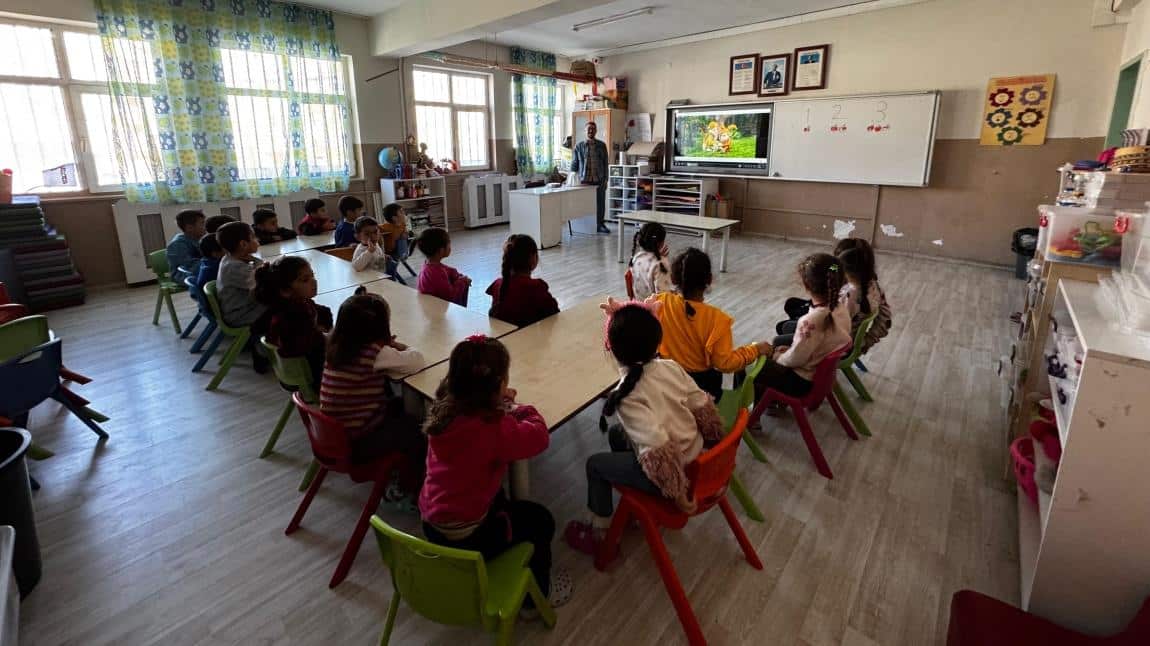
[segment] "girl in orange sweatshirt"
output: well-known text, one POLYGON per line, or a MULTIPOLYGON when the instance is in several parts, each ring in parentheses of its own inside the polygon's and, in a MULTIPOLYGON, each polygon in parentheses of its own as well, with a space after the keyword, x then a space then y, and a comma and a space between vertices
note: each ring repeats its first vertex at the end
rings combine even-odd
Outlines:
POLYGON ((711 262, 707 254, 696 248, 688 248, 674 259, 671 269, 671 279, 677 291, 658 294, 652 298, 663 304, 659 315, 664 335, 659 350, 661 356, 675 361, 684 368, 700 388, 718 400, 722 393, 722 373, 731 373, 741 370, 760 356, 771 352, 771 345, 765 341, 734 348, 732 330, 733 319, 720 309, 704 303, 704 295, 713 280, 711 262))

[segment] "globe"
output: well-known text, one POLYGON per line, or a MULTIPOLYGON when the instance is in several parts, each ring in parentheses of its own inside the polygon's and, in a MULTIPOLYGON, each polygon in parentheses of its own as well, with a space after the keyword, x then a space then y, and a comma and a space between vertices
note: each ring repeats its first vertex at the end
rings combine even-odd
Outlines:
POLYGON ((378 157, 378 161, 381 167, 388 171, 392 171, 396 167, 402 163, 402 156, 396 148, 392 147, 388 147, 380 150, 378 157))

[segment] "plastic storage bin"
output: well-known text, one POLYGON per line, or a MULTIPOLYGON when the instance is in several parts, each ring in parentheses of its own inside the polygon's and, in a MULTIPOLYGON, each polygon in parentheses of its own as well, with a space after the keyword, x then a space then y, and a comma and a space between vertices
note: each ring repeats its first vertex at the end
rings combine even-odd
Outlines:
POLYGON ((1033 504, 1038 505, 1038 491, 1035 479, 1035 467, 1034 442, 1031 437, 1020 437, 1011 444, 1010 448, 1015 476, 1018 484, 1033 504))
POLYGON ((1116 225, 1117 219, 1111 211, 1066 207, 1051 207, 1046 211, 1049 232, 1046 237, 1045 258, 1048 260, 1118 267, 1121 260, 1123 234, 1116 225))

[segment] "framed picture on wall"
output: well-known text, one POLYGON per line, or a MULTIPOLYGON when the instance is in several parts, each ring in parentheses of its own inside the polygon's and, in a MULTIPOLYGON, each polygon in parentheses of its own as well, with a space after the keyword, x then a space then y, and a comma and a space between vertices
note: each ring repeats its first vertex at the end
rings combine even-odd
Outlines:
POLYGON ((729 69, 729 95, 738 95, 755 94, 757 87, 757 54, 745 54, 731 57, 729 69))
POLYGON ((827 84, 827 67, 830 44, 816 45, 794 49, 794 70, 791 89, 795 91, 825 89, 827 84))
POLYGON ((788 53, 769 55, 760 55, 758 63, 759 85, 758 96, 782 96, 789 93, 789 88, 792 54, 788 53))

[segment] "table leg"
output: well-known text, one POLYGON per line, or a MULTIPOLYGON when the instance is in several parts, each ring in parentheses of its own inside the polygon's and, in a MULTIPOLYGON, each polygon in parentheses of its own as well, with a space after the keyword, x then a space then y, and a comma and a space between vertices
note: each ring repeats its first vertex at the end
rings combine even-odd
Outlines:
POLYGON ((617 226, 618 230, 617 240, 618 258, 618 262, 621 263, 625 262, 624 253, 624 231, 626 223, 622 217, 619 217, 617 226))
POLYGON ((702 231, 702 251, 710 256, 709 248, 710 246, 710 236, 708 231, 702 231))
POLYGON ((510 492, 510 497, 514 500, 521 500, 526 498, 529 494, 529 463, 527 459, 510 462, 508 475, 510 492))
POLYGON ((722 246, 720 256, 720 272, 726 272, 727 268, 727 253, 730 234, 730 227, 728 227, 723 230, 722 246))

